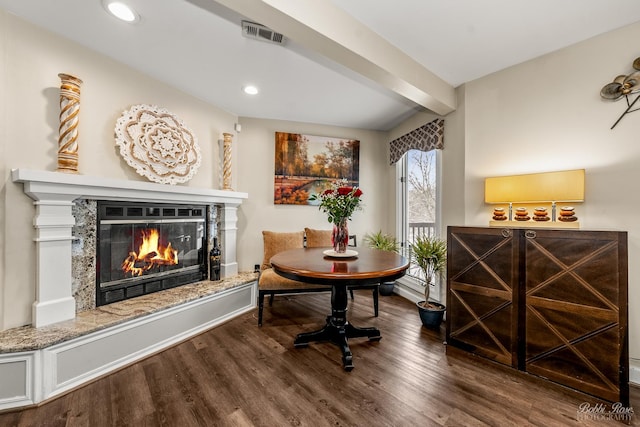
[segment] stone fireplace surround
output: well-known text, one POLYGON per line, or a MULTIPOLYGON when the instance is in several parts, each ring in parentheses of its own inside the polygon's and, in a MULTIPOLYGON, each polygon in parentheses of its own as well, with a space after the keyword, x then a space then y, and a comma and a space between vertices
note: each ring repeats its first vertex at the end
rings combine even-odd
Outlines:
POLYGON ((22 169, 13 169, 12 181, 24 184, 24 192, 35 201, 36 211, 34 217, 36 252, 36 300, 33 305, 33 325, 0 332, 0 410, 30 406, 58 396, 87 382, 162 350, 241 314, 254 309, 257 296, 256 273, 239 273, 236 259, 237 209, 247 194, 238 192, 196 188, 22 169), (76 302, 72 293, 72 249, 74 218, 74 200, 113 200, 215 205, 219 214, 217 222, 223 250, 220 281, 202 281, 76 313, 76 302))

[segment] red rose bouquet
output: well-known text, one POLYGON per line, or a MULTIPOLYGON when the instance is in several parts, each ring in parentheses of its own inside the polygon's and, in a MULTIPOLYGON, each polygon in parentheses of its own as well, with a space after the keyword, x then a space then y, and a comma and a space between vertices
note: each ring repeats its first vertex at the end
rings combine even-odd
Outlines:
POLYGON ((319 195, 312 195, 310 200, 320 200, 319 209, 326 213, 330 223, 337 225, 343 220, 350 219, 353 213, 357 209, 361 209, 361 196, 363 193, 358 187, 352 186, 348 186, 346 179, 334 181, 331 187, 319 195))

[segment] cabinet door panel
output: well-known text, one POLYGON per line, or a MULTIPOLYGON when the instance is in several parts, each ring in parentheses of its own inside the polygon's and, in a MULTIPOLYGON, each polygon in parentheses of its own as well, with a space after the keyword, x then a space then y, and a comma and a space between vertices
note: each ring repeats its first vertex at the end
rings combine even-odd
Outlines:
POLYGON ((451 344, 510 366, 517 366, 517 309, 513 307, 517 293, 517 264, 518 246, 512 230, 488 229, 480 229, 461 227, 451 227, 448 237, 448 287, 447 342, 451 344))
POLYGON ((625 388, 622 384, 627 380, 625 371, 619 369, 626 350, 622 333, 626 334, 626 321, 621 322, 620 306, 623 301, 626 308, 626 293, 619 291, 626 288, 626 272, 621 276, 622 255, 626 261, 626 246, 621 246, 619 233, 537 230, 533 233, 526 233, 525 246, 525 369, 529 372, 613 401, 618 401, 625 388))

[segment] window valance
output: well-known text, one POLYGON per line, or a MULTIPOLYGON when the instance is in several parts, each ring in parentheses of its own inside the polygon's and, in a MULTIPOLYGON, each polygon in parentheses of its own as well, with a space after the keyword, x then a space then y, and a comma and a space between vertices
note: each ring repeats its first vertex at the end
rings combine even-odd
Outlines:
POLYGON ((429 151, 435 149, 442 149, 444 146, 444 119, 436 119, 390 142, 390 164, 392 165, 398 161, 407 151, 414 149, 425 151, 429 151))

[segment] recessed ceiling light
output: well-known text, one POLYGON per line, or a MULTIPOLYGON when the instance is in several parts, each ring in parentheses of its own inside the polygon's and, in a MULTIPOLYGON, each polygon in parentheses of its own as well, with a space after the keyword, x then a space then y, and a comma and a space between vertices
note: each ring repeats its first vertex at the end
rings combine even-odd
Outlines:
POLYGON ((126 22, 137 22, 140 18, 138 14, 129 6, 124 3, 116 1, 105 0, 104 4, 106 8, 111 14, 117 18, 126 22))
POLYGON ((247 94, 251 95, 255 95, 259 92, 257 87, 252 85, 248 85, 243 87, 243 91, 247 94))

